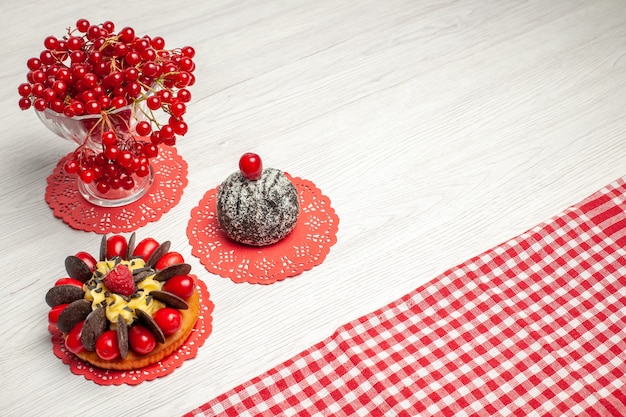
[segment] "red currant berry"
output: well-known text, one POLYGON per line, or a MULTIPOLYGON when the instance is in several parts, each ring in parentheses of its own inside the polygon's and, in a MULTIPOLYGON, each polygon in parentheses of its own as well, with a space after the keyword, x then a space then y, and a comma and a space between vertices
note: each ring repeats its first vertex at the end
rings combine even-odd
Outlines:
POLYGON ((55 37, 53 36, 49 36, 44 39, 44 47, 49 50, 56 50, 59 46, 59 40, 55 37))
POLYGON ((182 89, 177 92, 177 99, 184 103, 186 103, 190 101, 191 99, 191 94, 189 90, 185 89, 182 89))
POLYGON ((115 26, 113 22, 109 21, 106 21, 102 23, 102 28, 109 34, 113 33, 115 26))
POLYGON ((114 108, 118 109, 123 107, 127 105, 127 101, 125 97, 123 96, 116 96, 111 99, 112 105, 114 108))
POLYGON ((158 145, 162 143, 163 141, 160 131, 153 131, 150 136, 150 140, 152 144, 158 145))
POLYGON ((41 97, 45 88, 43 84, 41 83, 35 83, 32 85, 32 89, 31 94, 35 97, 41 97))
POLYGON ((133 161, 133 156, 131 152, 127 150, 120 151, 116 158, 117 162, 123 167, 126 168, 130 167, 133 161))
POLYGON ((107 147, 104 151, 104 156, 108 159, 112 161, 116 160, 120 152, 120 149, 116 146, 109 146, 111 147, 107 147))
POLYGON ((47 77, 46 76, 45 72, 41 70, 36 70, 32 72, 32 77, 31 77, 34 83, 44 83, 47 77))
MULTIPOLYGON (((140 52, 140 55, 143 61, 154 61, 157 57, 157 56, 156 52, 152 49, 145 49, 140 52)), ((159 70, 157 69, 159 68, 150 66, 150 71, 155 70, 159 70)), ((145 70, 144 68, 144 72, 145 74, 145 70)), ((152 75, 156 75, 156 72, 155 74, 152 75)))
POLYGON ((158 92, 158 96, 160 97, 161 101, 161 103, 163 103, 167 104, 171 102, 173 95, 171 91, 169 90, 162 90, 158 92))
POLYGON ((84 114, 85 110, 84 104, 77 100, 72 102, 72 109, 74 113, 75 116, 79 116, 84 114))
POLYGON ((82 76, 82 80, 85 86, 88 88, 94 89, 98 84, 99 78, 96 74, 89 72, 85 72, 82 76))
POLYGON ((195 51, 193 47, 189 46, 186 46, 181 49, 182 54, 187 57, 192 58, 194 57, 195 53, 195 51))
POLYGON ((97 182, 96 187, 99 193, 103 194, 107 194, 110 190, 111 188, 108 182, 104 180, 102 181, 97 182))
POLYGON ((187 133, 188 129, 188 127, 187 123, 181 120, 172 124, 175 134, 182 136, 183 136, 187 133))
POLYGON ((173 128, 168 124, 164 124, 166 125, 162 125, 160 130, 161 134, 161 138, 165 141, 174 137, 175 134, 173 128))
POLYGON ((75 116, 74 111, 71 105, 66 105, 63 109, 63 113, 65 116, 70 118, 75 116))
POLYGON ((103 96, 98 97, 98 101, 100 104, 101 109, 105 110, 109 110, 107 109, 111 108, 112 102, 111 98, 105 95, 103 96))
POLYGON ((239 162, 239 167, 242 174, 246 179, 254 181, 259 179, 262 175, 263 170, 261 158, 257 154, 248 152, 242 155, 239 162))
POLYGON ((108 181, 110 188, 114 190, 120 189, 122 185, 121 183, 121 179, 118 177, 110 177, 108 181))
POLYGON ((121 179, 121 188, 123 188, 125 190, 130 190, 134 188, 135 184, 134 179, 130 176, 126 176, 122 178, 121 179))
POLYGON ((100 113, 101 109, 100 104, 97 100, 93 99, 88 101, 85 104, 85 110, 87 114, 96 114, 100 113))
POLYGON ((45 88, 42 96, 48 103, 55 99, 56 95, 56 92, 51 88, 45 88))
POLYGON ((132 46, 135 49, 140 52, 145 50, 150 47, 150 43, 148 39, 145 37, 141 38, 138 38, 133 41, 132 46))
POLYGON ((146 103, 147 107, 151 110, 156 110, 160 108, 161 106, 161 101, 160 97, 156 96, 151 96, 146 99, 146 103))
POLYGON ((65 81, 61 80, 56 80, 53 85, 52 88, 57 95, 62 95, 66 92, 67 88, 67 84, 65 81))
POLYGON ((127 67, 123 72, 124 77, 126 81, 137 81, 139 77, 139 71, 134 67, 127 67))
POLYGON ((30 108, 32 104, 32 101, 27 97, 22 97, 18 102, 19 106, 21 110, 26 110, 30 108))
POLYGON ((29 83, 23 83, 18 86, 18 94, 23 97, 25 97, 29 96, 32 90, 32 85, 29 83))
POLYGON ((80 50, 77 50, 70 53, 70 59, 72 63, 79 63, 83 62, 87 59, 87 55, 84 51, 80 50))
POLYGON ((126 86, 125 90, 127 95, 130 97, 134 98, 138 97, 141 93, 142 89, 141 90, 141 86, 138 82, 132 81, 134 82, 129 82, 126 86))
POLYGON ((103 55, 99 50, 95 50, 90 53, 88 57, 88 61, 93 64, 97 64, 103 61, 103 55))
POLYGON ((183 57, 180 61, 180 68, 184 71, 193 71, 195 66, 192 59, 188 57, 183 57))
POLYGON ((147 136, 151 133, 152 129, 150 123, 146 121, 140 121, 136 126, 136 133, 140 136, 147 136))
POLYGON ((172 136, 172 137, 164 139, 163 142, 164 145, 171 146, 175 146, 177 141, 175 136, 172 136))
POLYGON ((87 34, 87 38, 92 41, 97 39, 97 38, 101 37, 101 30, 98 26, 94 25, 90 25, 92 26, 89 26, 86 32, 87 34))
POLYGON ((81 180, 85 183, 89 183, 93 182, 94 178, 94 173, 92 169, 86 168, 88 169, 81 170, 79 175, 81 180))
POLYGON ((59 99, 56 99, 52 101, 49 106, 50 109, 57 113, 61 113, 63 112, 64 104, 63 100, 59 99))
POLYGON ((187 86, 190 85, 191 77, 190 73, 186 72, 181 72, 176 75, 175 84, 176 88, 182 88, 187 86))
POLYGON ((117 137, 113 131, 107 131, 102 134, 102 142, 106 149, 117 144, 117 137))
POLYGON ((135 36, 135 32, 133 28, 129 27, 125 27, 118 33, 120 41, 124 42, 129 43, 133 41, 135 36))
POLYGON ((47 105, 47 103, 45 99, 41 98, 37 98, 34 102, 33 104, 34 108, 38 111, 43 111, 46 109, 47 105))
POLYGON ((40 68, 42 63, 40 59, 34 57, 27 60, 27 65, 28 69, 32 71, 37 70, 40 68))
POLYGON ((123 43, 116 43, 114 47, 113 55, 116 57, 125 57, 129 50, 127 44, 123 43))
POLYGON ((189 79, 187 85, 188 86, 193 86, 195 83, 196 79, 194 74, 193 73, 189 73, 189 79))
POLYGON ((90 26, 89 20, 82 18, 76 22, 76 28, 77 28, 79 32, 86 33, 90 26))
POLYGON ((148 143, 144 145, 143 149, 143 153, 146 157, 151 158, 158 156, 158 146, 152 143, 148 143))
POLYGON ((143 177, 147 176, 150 172, 150 169, 148 165, 146 164, 142 164, 138 166, 135 172, 135 174, 139 177, 143 177))
MULTIPOLYGON (((76 51, 80 50, 83 45, 83 41, 81 37, 74 36, 70 36, 66 41, 67 49, 71 51, 76 51)), ((50 49, 54 49, 52 48, 47 48, 50 49)))
POLYGON ((152 38, 150 42, 152 47, 157 50, 163 50, 165 46, 165 41, 162 37, 158 36, 153 38, 152 38))
POLYGON ((41 52, 39 57, 41 61, 41 63, 48 65, 54 64, 55 62, 55 58, 53 54, 48 50, 45 50, 41 52))
POLYGON ((72 79, 72 76, 70 70, 66 68, 61 68, 56 72, 56 77, 58 80, 62 80, 69 83, 72 79))
POLYGON ((186 105, 181 102, 177 101, 172 103, 169 106, 170 113, 174 116, 178 118, 183 116, 185 114, 186 110, 186 105))

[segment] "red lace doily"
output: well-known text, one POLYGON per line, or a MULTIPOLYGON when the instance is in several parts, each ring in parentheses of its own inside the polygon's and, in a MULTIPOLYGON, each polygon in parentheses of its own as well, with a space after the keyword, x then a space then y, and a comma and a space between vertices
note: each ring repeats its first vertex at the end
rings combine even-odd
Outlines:
POLYGON ((159 154, 152 162, 155 173, 154 181, 149 191, 137 201, 122 207, 108 208, 96 206, 86 201, 80 194, 78 190, 75 176, 68 174, 62 169, 70 154, 61 159, 47 180, 48 185, 44 196, 55 216, 61 219, 71 227, 79 230, 96 232, 101 234, 130 232, 150 222, 157 221, 180 201, 183 191, 187 184, 187 173, 188 169, 186 161, 176 152, 176 148, 163 146, 159 149, 159 154))
POLYGON ((288 277, 293 277, 322 263, 332 246, 336 241, 339 219, 330 204, 330 199, 322 194, 320 190, 310 181, 295 177, 289 177, 298 191, 300 207, 300 214, 295 228, 287 237, 272 245, 261 247, 242 245, 228 238, 218 225, 216 208, 217 187, 206 192, 198 206, 191 210, 191 218, 187 227, 187 234, 192 248, 192 252, 210 272, 238 283, 245 282, 253 284, 270 284, 288 277))
POLYGON ((105 370, 93 366, 83 361, 70 352, 66 350, 61 334, 56 328, 49 326, 54 354, 70 367, 71 372, 77 375, 82 375, 87 379, 101 385, 119 385, 123 384, 134 385, 168 375, 182 365, 184 361, 194 358, 198 350, 209 336, 212 330, 212 313, 215 305, 209 300, 210 295, 204 282, 193 276, 200 296, 200 306, 198 319, 189 337, 180 348, 158 363, 137 370, 127 371, 105 370))

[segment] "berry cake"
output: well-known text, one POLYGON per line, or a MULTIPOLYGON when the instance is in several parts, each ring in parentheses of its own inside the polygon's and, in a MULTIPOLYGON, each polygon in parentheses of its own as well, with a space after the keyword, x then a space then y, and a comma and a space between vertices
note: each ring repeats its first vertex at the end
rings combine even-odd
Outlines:
POLYGON ((85 361, 102 369, 127 370, 138 369, 158 362, 178 349, 186 340, 192 331, 199 314, 199 296, 193 276, 189 275, 191 268, 178 252, 169 251, 170 242, 159 243, 151 238, 144 239, 135 246, 135 233, 127 240, 122 235, 103 236, 100 251, 99 261, 85 251, 66 258, 65 265, 69 277, 59 279, 46 295, 46 302, 51 308, 48 316, 50 325, 62 333, 66 349, 85 361))
POLYGON ((293 184, 282 171, 272 168, 263 169, 260 157, 252 153, 246 153, 241 158, 239 164, 240 170, 230 175, 218 188, 216 207, 218 223, 227 236, 240 243, 255 246, 266 246, 277 242, 287 236, 295 227, 299 214, 299 203, 297 190, 293 184))

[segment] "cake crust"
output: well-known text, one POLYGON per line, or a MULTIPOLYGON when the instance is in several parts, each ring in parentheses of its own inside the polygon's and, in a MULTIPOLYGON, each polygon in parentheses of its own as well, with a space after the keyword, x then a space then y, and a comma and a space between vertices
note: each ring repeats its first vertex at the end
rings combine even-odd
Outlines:
POLYGON ((97 355, 95 351, 84 351, 77 354, 78 357, 91 364, 102 369, 123 370, 132 370, 142 368, 160 361, 178 349, 184 343, 191 333, 199 316, 200 302, 197 287, 193 294, 187 299, 188 309, 184 310, 180 310, 182 317, 181 328, 175 333, 165 337, 165 343, 157 343, 155 349, 150 353, 145 355, 139 354, 130 349, 125 359, 120 358, 113 360, 103 360, 97 355))

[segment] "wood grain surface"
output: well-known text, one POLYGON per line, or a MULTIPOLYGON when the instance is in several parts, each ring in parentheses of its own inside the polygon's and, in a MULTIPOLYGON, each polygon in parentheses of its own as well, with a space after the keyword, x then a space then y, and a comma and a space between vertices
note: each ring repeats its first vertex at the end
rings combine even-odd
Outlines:
POLYGON ((391 302, 453 266, 520 233, 572 205, 626 172, 626 5, 623 0, 479 0, 463 1, 441 0, 292 0, 130 1, 4 1, 0 18, 3 52, 0 92, 2 139, 0 158, 0 330, 0 416, 178 416, 272 367, 333 333, 338 326, 391 302), (158 221, 138 229, 138 235, 171 241, 207 285, 215 304, 214 331, 196 357, 165 378, 134 386, 102 387, 73 374, 53 355, 48 333, 45 291, 64 273, 63 258, 82 250, 95 251, 100 242, 96 234, 73 230, 54 216, 44 199, 46 179, 60 158, 74 148, 45 129, 32 111, 20 112, 16 87, 25 80, 26 60, 43 49, 42 40, 50 34, 60 35, 81 16, 93 22, 113 20, 119 28, 132 25, 138 32, 165 37, 167 46, 195 46, 198 79, 188 108, 189 134, 179 141, 178 151, 189 164, 189 183, 179 204, 158 221), (238 284, 208 273, 192 255, 185 231, 191 211, 205 193, 236 169, 239 156, 247 150, 259 153, 266 164, 314 182, 329 197, 340 219, 338 241, 323 264, 294 278, 268 286, 238 284))

